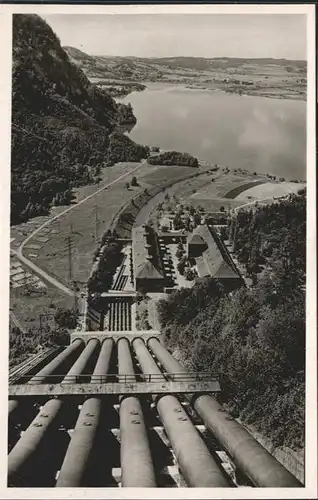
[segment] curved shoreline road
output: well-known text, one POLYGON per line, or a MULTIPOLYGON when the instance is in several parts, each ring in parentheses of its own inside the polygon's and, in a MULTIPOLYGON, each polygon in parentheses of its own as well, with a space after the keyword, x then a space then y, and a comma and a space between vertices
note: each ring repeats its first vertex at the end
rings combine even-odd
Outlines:
POLYGON ((74 296, 74 291, 67 287, 44 271, 38 266, 31 261, 23 255, 23 250, 26 244, 38 233, 44 228, 76 207, 84 203, 88 200, 92 198, 97 194, 110 187, 131 174, 143 166, 146 160, 144 160, 136 167, 120 176, 116 179, 105 185, 100 188, 84 198, 76 204, 72 205, 58 214, 48 220, 36 229, 25 239, 17 250, 11 249, 10 251, 16 255, 18 259, 40 276, 64 293, 70 296, 74 296))

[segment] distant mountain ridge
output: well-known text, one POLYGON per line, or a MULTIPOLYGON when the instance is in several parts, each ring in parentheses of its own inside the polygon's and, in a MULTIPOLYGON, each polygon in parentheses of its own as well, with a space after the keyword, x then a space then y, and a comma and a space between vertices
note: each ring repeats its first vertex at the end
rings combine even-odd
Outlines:
POLYGON ((94 171, 110 162, 123 161, 138 161, 147 155, 148 148, 137 145, 127 137, 116 131, 118 126, 135 123, 136 119, 130 106, 116 103, 113 98, 101 89, 91 84, 81 69, 72 63, 67 53, 63 50, 57 37, 48 24, 37 15, 13 14, 12 115, 11 192, 11 221, 15 223, 48 210, 52 202, 61 203, 67 200, 70 188, 92 181, 94 177, 94 171))
POLYGON ((261 66, 268 65, 285 66, 292 65, 296 70, 305 71, 307 66, 306 61, 269 58, 249 58, 225 57, 211 57, 213 58, 180 56, 174 57, 153 57, 145 58, 134 56, 111 56, 89 55, 76 48, 67 46, 65 50, 76 64, 83 65, 83 69, 88 71, 94 69, 98 72, 102 71, 101 77, 105 76, 105 72, 109 72, 114 77, 119 76, 117 65, 127 65, 131 68, 131 73, 137 72, 141 73, 152 72, 159 78, 166 68, 180 68, 196 70, 207 70, 221 68, 233 68, 241 66, 244 64, 256 64, 261 66))
POLYGON ((72 62, 81 68, 88 77, 123 78, 138 80, 148 79, 149 80, 156 80, 161 78, 162 72, 148 60, 121 57, 99 56, 89 55, 78 49, 66 46, 64 49, 69 56, 72 62))

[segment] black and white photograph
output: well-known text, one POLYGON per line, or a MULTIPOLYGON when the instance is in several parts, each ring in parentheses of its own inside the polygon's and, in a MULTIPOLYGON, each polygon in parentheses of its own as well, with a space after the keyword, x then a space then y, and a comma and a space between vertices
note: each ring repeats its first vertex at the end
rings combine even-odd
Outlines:
POLYGON ((8 51, 8 90, 1 98, 9 118, 1 143, 9 156, 4 176, 2 223, 9 226, 3 237, 8 262, 1 289, 4 329, 3 367, 8 366, 4 387, 5 472, 2 498, 59 498, 65 487, 64 498, 124 498, 141 498, 149 488, 160 488, 159 496, 182 498, 199 488, 195 498, 272 498, 314 498, 317 440, 315 379, 316 327, 307 323, 315 318, 315 267, 309 259, 315 259, 315 170, 313 5, 244 6, 173 6, 104 6, 12 5, 3 10, 10 43, 8 51), (101 497, 89 497, 91 490, 101 497))

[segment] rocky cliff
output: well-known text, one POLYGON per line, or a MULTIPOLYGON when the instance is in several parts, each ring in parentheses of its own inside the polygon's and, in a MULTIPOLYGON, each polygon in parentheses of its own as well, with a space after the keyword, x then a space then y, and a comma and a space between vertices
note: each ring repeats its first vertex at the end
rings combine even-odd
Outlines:
POLYGON ((65 200, 69 197, 64 195, 73 187, 93 181, 95 169, 117 161, 138 161, 147 155, 148 149, 135 143, 117 131, 125 124, 134 124, 136 120, 131 107, 117 104, 107 93, 91 84, 80 68, 73 64, 61 46, 58 38, 47 23, 37 15, 19 15, 13 15, 12 113, 11 208, 11 221, 15 223, 41 213, 48 211, 52 201, 65 200))

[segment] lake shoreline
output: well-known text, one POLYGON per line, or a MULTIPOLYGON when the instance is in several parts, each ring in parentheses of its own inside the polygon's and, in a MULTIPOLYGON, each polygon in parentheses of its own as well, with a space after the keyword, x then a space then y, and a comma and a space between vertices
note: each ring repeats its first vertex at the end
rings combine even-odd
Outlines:
MULTIPOLYGON (((219 86, 213 86, 213 87, 204 85, 183 83, 167 80, 163 82, 150 82, 146 80, 141 82, 131 82, 132 85, 140 83, 146 88, 140 89, 132 88, 122 93, 114 94, 109 92, 116 101, 120 101, 135 92, 143 92, 148 90, 150 84, 154 84, 184 88, 191 90, 196 90, 218 92, 225 94, 234 94, 243 97, 260 97, 277 100, 289 100, 307 102, 307 96, 300 94, 291 94, 281 89, 277 89, 277 93, 269 93, 266 88, 248 90, 246 87, 242 91, 239 87, 235 88, 226 88, 219 86)), ((118 86, 120 85, 118 81, 118 86)))
POLYGON ((243 91, 238 88, 230 89, 226 89, 219 87, 212 88, 210 87, 194 85, 186 85, 186 88, 193 90, 212 91, 217 92, 221 92, 225 94, 234 94, 238 95, 242 97, 261 97, 271 99, 278 99, 293 100, 306 102, 306 96, 302 95, 294 95, 279 91, 275 94, 267 92, 265 89, 256 89, 249 91, 245 88, 243 91))
POLYGON ((260 173, 269 172, 276 176, 300 181, 306 178, 306 155, 305 124, 306 106, 304 101, 284 98, 274 99, 267 97, 235 94, 216 89, 212 90, 194 89, 182 84, 175 85, 164 83, 145 82, 148 88, 142 92, 134 92, 117 102, 132 104, 137 123, 129 133, 129 137, 137 143, 153 146, 160 145, 162 150, 186 152, 209 163, 227 165, 232 169, 239 168, 260 173))

